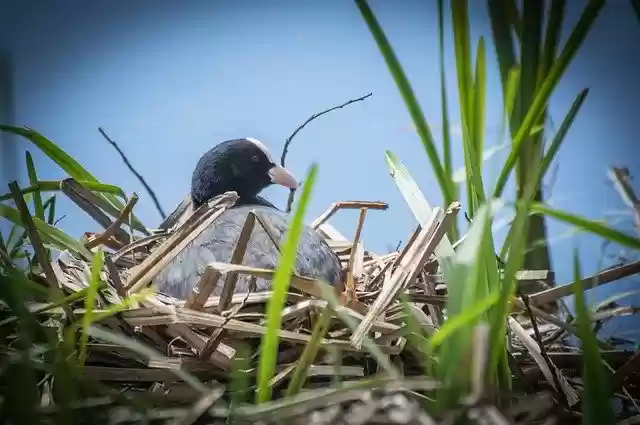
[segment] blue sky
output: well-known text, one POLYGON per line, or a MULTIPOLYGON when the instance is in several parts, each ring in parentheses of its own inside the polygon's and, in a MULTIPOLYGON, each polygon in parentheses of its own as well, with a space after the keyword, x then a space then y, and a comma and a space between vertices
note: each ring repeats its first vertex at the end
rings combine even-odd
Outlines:
MULTIPOLYGON (((9 117, 15 124, 33 127, 63 147, 99 178, 142 196, 136 212, 150 227, 161 221, 145 191, 96 130, 99 125, 115 139, 158 194, 165 211, 171 211, 188 192, 192 169, 200 154, 224 139, 250 136, 263 140, 278 157, 285 138, 311 114, 373 91, 372 98, 317 119, 296 137, 288 157, 288 166, 301 180, 312 161, 319 164, 319 174, 307 220, 317 217, 331 202, 350 199, 383 200, 391 204, 388 212, 371 212, 362 235, 367 246, 377 252, 387 252, 410 233, 416 222, 387 172, 383 152, 390 148, 405 163, 432 204, 441 205, 442 198, 422 146, 386 66, 354 3, 347 1, 205 1, 173 2, 166 0, 91 2, 68 0, 49 2, 4 0, 0 22, 0 52, 8 55, 12 69, 13 108, 9 117)), ((636 117, 640 89, 635 80, 640 71, 639 28, 628 1, 610 0, 553 97, 550 109, 556 129, 579 91, 588 86, 592 89, 557 159, 558 164, 550 201, 554 206, 599 220, 626 208, 606 178, 609 166, 626 166, 638 175, 638 159, 632 148, 640 131, 640 121, 636 117)), ((436 1, 373 1, 372 5, 410 79, 437 140, 441 140, 436 11, 436 1)), ((471 2, 469 7, 474 47, 480 35, 488 40, 487 146, 496 142, 501 109, 499 81, 485 2, 471 2)), ((572 248, 579 244, 585 274, 597 270, 601 241, 594 237, 562 238, 568 227, 551 221, 548 234, 559 240, 552 244, 553 261, 559 284, 570 281, 572 248)), ((456 167, 462 166, 454 59, 450 28, 446 28, 446 67, 456 149, 453 156, 456 167)), ((67 215, 60 225, 75 237, 98 227, 66 199, 59 207, 67 215)), ((29 145, 19 140, 12 151, 3 144, 3 168, 24 172, 22 150, 29 145)), ((32 149, 42 179, 59 179, 64 176, 47 158, 32 149)), ((353 235, 357 212, 341 212, 331 222, 349 238, 353 235)), ((589 294, 600 298, 614 291, 628 290, 638 284, 632 279, 589 294)), ((568 1, 567 25, 574 25, 586 1, 568 1)), ((287 191, 273 186, 264 194, 278 205, 284 205, 287 191)), ((503 155, 486 165, 495 169, 503 155)))

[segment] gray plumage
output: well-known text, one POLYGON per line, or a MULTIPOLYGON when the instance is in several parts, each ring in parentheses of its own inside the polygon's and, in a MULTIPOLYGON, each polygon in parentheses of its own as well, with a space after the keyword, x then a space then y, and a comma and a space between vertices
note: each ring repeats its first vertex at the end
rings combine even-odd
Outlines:
MULTIPOLYGON (((248 213, 253 210, 263 220, 270 224, 276 240, 282 249, 284 242, 284 234, 288 226, 289 216, 275 208, 259 205, 243 205, 226 210, 215 220, 213 224, 192 241, 154 280, 158 290, 174 297, 184 299, 198 282, 207 264, 213 262, 229 262, 237 240, 248 213)), ((332 285, 342 282, 342 271, 338 258, 316 231, 305 225, 298 240, 297 255, 294 272, 299 275, 322 280, 332 285)), ((274 269, 278 260, 278 253, 270 239, 260 224, 256 222, 245 253, 243 264, 253 267, 269 269, 274 269)), ((240 275, 236 284, 235 293, 248 293, 249 275, 240 275)), ((257 292, 271 289, 271 281, 259 278, 255 282, 257 292)), ((219 295, 225 280, 221 279, 215 289, 213 295, 219 295)))

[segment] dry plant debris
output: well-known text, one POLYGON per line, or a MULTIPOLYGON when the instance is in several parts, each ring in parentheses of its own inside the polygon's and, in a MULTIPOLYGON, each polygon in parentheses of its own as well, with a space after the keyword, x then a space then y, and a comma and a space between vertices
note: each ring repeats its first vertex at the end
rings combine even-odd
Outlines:
MULTIPOLYGON (((431 335, 444 322, 447 291, 433 252, 460 206, 455 202, 446 209, 435 208, 431 221, 419 227, 399 251, 379 255, 365 248, 360 236, 368 209, 386 211, 384 202, 339 201, 312 222, 341 260, 347 277, 344 288, 334 288, 313 279, 293 275, 286 307, 282 312, 277 374, 272 381, 275 395, 284 389, 312 336, 313 327, 328 305, 321 295, 329 287, 340 302, 307 375, 306 383, 295 402, 278 401, 250 409, 241 406, 234 414, 248 422, 267 423, 261 415, 299 423, 404 423, 439 424, 421 408, 418 395, 435 390, 437 383, 423 376, 422 368, 407 357, 403 332, 405 314, 397 298, 403 292, 421 325, 431 335), (367 336, 402 369, 402 382, 390 376, 381 388, 334 389, 331 382, 360 382, 364 378, 378 376, 361 341, 367 336), (355 237, 349 240, 328 223, 329 217, 344 208, 361 210, 355 237), (346 314, 357 327, 353 333, 342 319, 346 314)), ((271 277, 274 271, 252 268, 240 263, 252 226, 264 224, 257 215, 250 215, 237 243, 231 262, 209 264, 198 285, 186 301, 148 292, 122 312, 104 319, 100 325, 132 337, 158 354, 158 358, 143 358, 132 348, 96 338, 89 344, 85 375, 119 392, 143 394, 156 404, 156 420, 179 424, 193 423, 207 415, 213 424, 230 414, 215 403, 226 396, 222 384, 227 382, 240 349, 249 348, 247 375, 255 376, 258 341, 265 332, 265 306, 270 296, 269 292, 241 294, 233 292, 238 273, 258 277, 271 277), (185 371, 206 383, 208 390, 202 394, 175 371, 185 371), (216 285, 225 285, 221 297, 209 297, 216 285)), ((484 401, 482 380, 478 377, 464 414, 475 423, 498 424, 518 423, 523 417, 547 417, 560 404, 571 410, 579 403, 581 353, 564 343, 562 337, 575 332, 573 325, 534 306, 567 295, 565 285, 512 301, 513 312, 530 311, 528 323, 509 318, 512 358, 522 379, 533 389, 548 391, 549 397, 538 394, 535 403, 519 410, 524 398, 504 411, 484 401)), ((151 285, 156 274, 207 226, 215 226, 216 218, 238 198, 230 191, 192 213, 186 199, 158 230, 148 229, 138 238, 122 228, 137 199, 135 194, 123 212, 105 211, 89 197, 70 196, 106 230, 88 237, 84 245, 89 249, 101 246, 106 255, 101 277, 107 285, 98 298, 94 315, 104 314, 111 306, 151 285)), ((69 295, 89 287, 91 262, 66 250, 44 267, 43 278, 69 295)), ((622 399, 632 403, 639 389, 633 374, 637 368, 639 355, 610 346, 601 355, 615 372, 615 384, 622 399)), ((111 423, 133 423, 139 414, 115 403, 115 399, 89 400, 77 409, 107 408, 111 423)), ((606 271, 587 280, 603 283, 638 271, 637 264, 606 271)), ((486 330, 479 328, 475 339, 477 371, 485 366, 486 330)), ((50 321, 62 317, 63 309, 51 305, 31 304, 28 308, 50 321)), ((516 276, 522 281, 548 278, 549 272, 525 270, 516 276)), ((82 305, 67 313, 77 315, 84 313, 82 305)), ((68 188, 77 184, 70 179, 68 188)), ((55 411, 52 405, 42 409, 55 411)))

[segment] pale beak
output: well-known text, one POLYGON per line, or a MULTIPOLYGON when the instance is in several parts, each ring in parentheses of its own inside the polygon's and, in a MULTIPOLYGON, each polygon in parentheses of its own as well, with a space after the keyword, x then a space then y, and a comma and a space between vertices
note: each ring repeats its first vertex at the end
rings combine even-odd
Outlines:
POLYGON ((298 182, 290 172, 285 168, 278 165, 274 165, 268 172, 272 182, 291 189, 296 189, 298 186, 298 182))

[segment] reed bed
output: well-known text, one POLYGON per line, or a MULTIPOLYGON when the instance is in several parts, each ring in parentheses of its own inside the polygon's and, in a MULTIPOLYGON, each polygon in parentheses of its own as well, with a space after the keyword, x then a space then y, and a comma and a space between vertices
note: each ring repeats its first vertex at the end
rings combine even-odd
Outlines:
MULTIPOLYGON (((193 212, 188 197, 157 229, 145 228, 141 235, 126 229, 138 197, 134 194, 122 210, 112 216, 93 200, 76 180, 68 179, 60 186, 76 188, 64 193, 106 229, 100 233, 87 233, 75 250, 63 250, 53 261, 41 265, 31 278, 44 286, 54 281, 66 303, 27 302, 28 311, 45 327, 64 327, 65 309, 80 324, 89 317, 87 336, 79 349, 83 352, 82 379, 99 385, 88 397, 63 406, 74 411, 75 419, 93 422, 99 417, 110 423, 166 422, 171 423, 222 423, 230 418, 239 423, 407 423, 448 423, 464 416, 474 423, 505 424, 557 417, 579 418, 582 352, 565 342, 566 336, 579 333, 573 321, 545 310, 549 303, 569 294, 573 284, 549 286, 553 274, 546 270, 522 270, 515 275, 519 285, 548 287, 531 295, 511 297, 508 324, 510 365, 522 390, 496 399, 481 382, 487 359, 488 327, 475 325, 471 359, 475 383, 458 408, 433 417, 423 405, 443 384, 425 373, 425 355, 420 339, 433 339, 446 321, 447 283, 439 271, 435 251, 460 207, 455 201, 447 209, 433 208, 431 219, 417 229, 397 251, 382 254, 369 251, 360 239, 368 211, 388 209, 384 202, 345 201, 335 203, 311 223, 340 258, 346 277, 343 287, 334 288, 313 279, 292 275, 280 317, 275 372, 268 382, 273 401, 257 404, 242 403, 258 391, 258 364, 262 338, 270 333, 265 309, 274 292, 234 293, 238 275, 272 278, 275 271, 244 266, 242 260, 253 226, 262 226, 271 235, 268 225, 257 215, 250 215, 229 263, 209 263, 197 287, 185 301, 148 290, 158 272, 208 226, 216 226, 216 218, 238 198, 230 191, 193 212), (342 209, 360 209, 354 238, 347 238, 330 225, 330 218, 342 209), (128 404, 134 400, 147 406, 146 412, 128 404), (217 284, 224 289, 219 297, 210 296, 217 284), (94 306, 88 311, 87 298, 94 306)), ((614 370, 615 396, 627 404, 635 402, 637 354, 603 343, 601 357, 614 370)), ((612 281, 640 271, 640 263, 632 263, 583 279, 583 288, 612 281)), ((42 402, 39 407, 43 417, 53 421, 60 409, 44 382, 38 391, 42 402)), ((592 320, 597 322, 631 312, 616 306, 599 310, 592 320)), ((38 236, 31 241, 37 254, 38 236)), ((271 237, 280 250, 282 241, 271 237)), ((3 324, 17 320, 11 315, 3 324)))

